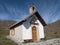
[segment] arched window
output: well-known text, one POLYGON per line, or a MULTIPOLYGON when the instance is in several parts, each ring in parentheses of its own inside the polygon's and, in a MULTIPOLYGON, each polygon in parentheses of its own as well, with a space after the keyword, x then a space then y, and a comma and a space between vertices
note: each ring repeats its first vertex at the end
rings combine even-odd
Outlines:
POLYGON ((12 28, 11 33, 12 36, 15 35, 15 29, 13 29, 12 28))

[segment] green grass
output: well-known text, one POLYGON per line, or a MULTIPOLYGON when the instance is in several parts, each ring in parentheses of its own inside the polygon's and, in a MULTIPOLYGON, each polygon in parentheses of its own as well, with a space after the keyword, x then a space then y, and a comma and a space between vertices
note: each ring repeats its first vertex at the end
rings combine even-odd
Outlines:
POLYGON ((53 39, 51 36, 47 36, 46 35, 45 40, 53 39))
POLYGON ((6 35, 4 35, 0 34, 0 45, 18 45, 16 43, 11 40, 6 38, 6 35))

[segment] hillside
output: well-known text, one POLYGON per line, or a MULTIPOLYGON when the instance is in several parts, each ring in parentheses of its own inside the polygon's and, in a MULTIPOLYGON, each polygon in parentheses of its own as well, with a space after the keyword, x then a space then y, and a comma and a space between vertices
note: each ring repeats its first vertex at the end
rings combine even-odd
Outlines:
POLYGON ((60 38, 60 20, 59 20, 55 22, 47 25, 47 26, 44 27, 45 31, 45 34, 47 39, 54 38, 60 38))
POLYGON ((0 45, 17 45, 17 44, 9 39, 5 38, 7 37, 5 36, 9 34, 9 26, 15 23, 17 21, 9 20, 10 21, 6 20, 4 21, 0 21, 0 45))
POLYGON ((3 20, 5 21, 0 21, 0 34, 9 34, 9 26, 15 23, 17 21, 9 20, 3 20))

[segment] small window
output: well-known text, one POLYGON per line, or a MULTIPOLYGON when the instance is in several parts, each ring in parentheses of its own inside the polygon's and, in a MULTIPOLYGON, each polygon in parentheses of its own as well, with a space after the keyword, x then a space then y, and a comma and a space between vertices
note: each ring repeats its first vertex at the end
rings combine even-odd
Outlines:
POLYGON ((15 35, 15 29, 12 29, 11 31, 11 35, 15 35))

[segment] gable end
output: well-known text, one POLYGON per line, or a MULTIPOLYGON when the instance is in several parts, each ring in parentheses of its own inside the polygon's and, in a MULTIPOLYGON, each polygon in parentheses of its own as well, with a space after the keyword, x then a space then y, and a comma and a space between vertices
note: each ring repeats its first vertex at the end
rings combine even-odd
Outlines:
POLYGON ((44 27, 46 25, 45 21, 43 19, 39 14, 40 13, 36 12, 34 14, 42 24, 44 27))

